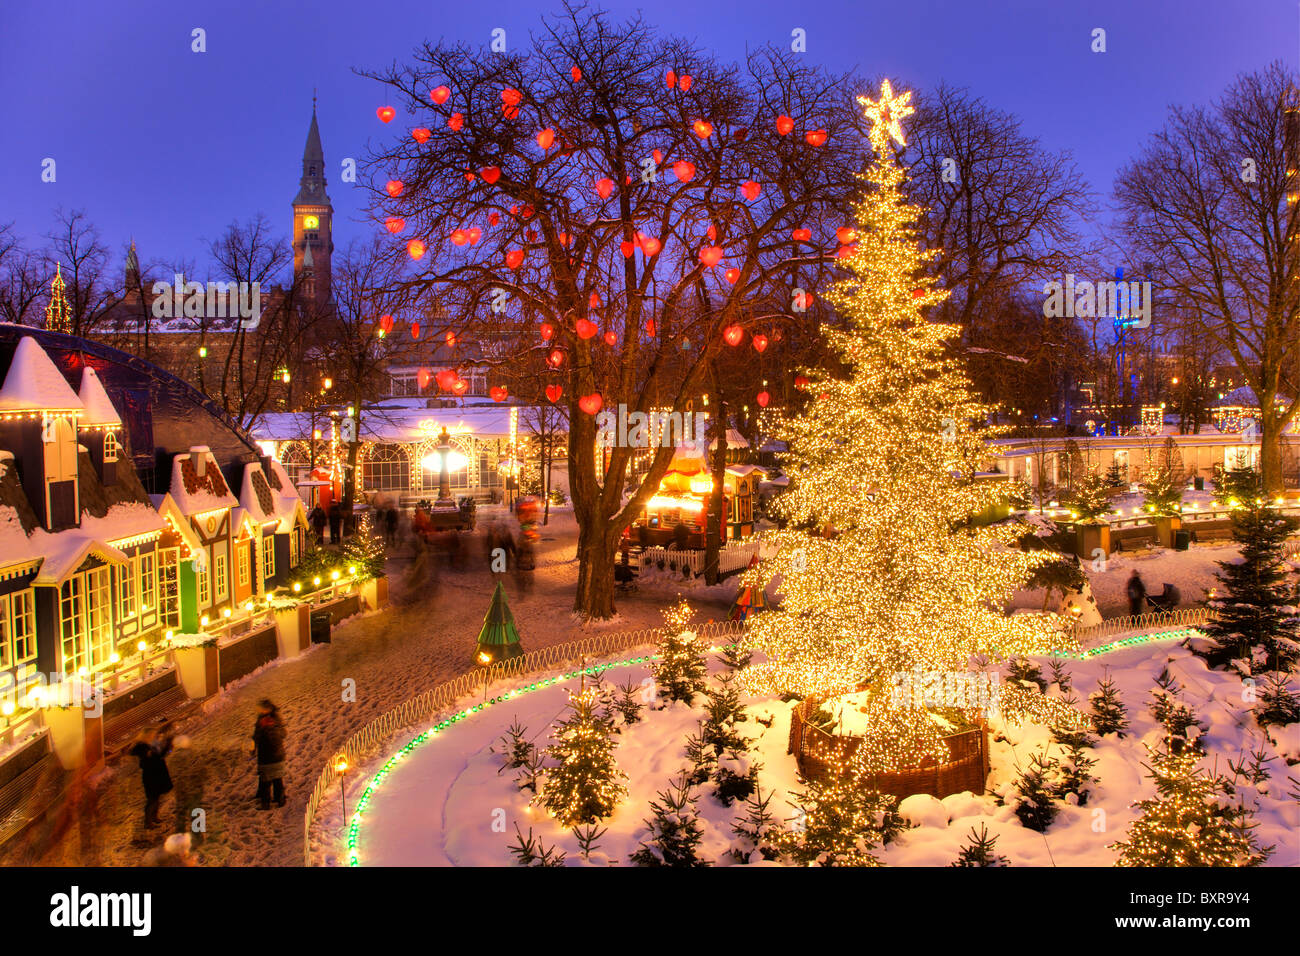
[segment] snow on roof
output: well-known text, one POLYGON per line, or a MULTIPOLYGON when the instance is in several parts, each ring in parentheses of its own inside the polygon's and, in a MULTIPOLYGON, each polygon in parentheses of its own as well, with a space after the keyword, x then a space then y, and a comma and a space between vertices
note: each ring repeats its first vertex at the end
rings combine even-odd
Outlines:
MULTIPOLYGON (((519 407, 518 429, 525 434, 528 430, 528 407, 491 403, 487 404, 469 404, 464 407, 412 408, 391 405, 362 408, 359 437, 364 441, 402 443, 411 443, 435 438, 444 426, 452 434, 472 434, 482 438, 509 438, 511 407, 519 407)), ((250 434, 256 440, 288 441, 310 439, 314 428, 328 438, 331 418, 319 413, 313 417, 310 412, 279 412, 262 414, 250 425, 250 434)))
POLYGON ((28 335, 20 338, 0 392, 0 410, 36 410, 40 409, 81 410, 83 405, 66 380, 33 336, 28 335))
POLYGON ((85 409, 85 413, 80 420, 81 425, 121 425, 122 421, 106 392, 94 368, 87 365, 83 370, 79 398, 85 409))
POLYGON ((247 513, 255 523, 260 524, 279 518, 276 498, 259 461, 245 464, 239 498, 241 509, 247 513))
POLYGON ((45 558, 35 580, 39 584, 59 584, 92 554, 111 564, 126 563, 127 556, 109 542, 131 536, 164 530, 163 518, 149 506, 139 502, 128 502, 111 506, 104 516, 97 518, 83 512, 80 527, 57 532, 49 532, 39 528, 32 532, 29 539, 31 546, 45 558))
POLYGON ((0 566, 7 567, 19 564, 28 563, 41 557, 23 529, 16 510, 12 506, 4 505, 0 507, 0 566))
POLYGON ((231 493, 213 456, 206 446, 194 446, 190 452, 174 456, 171 484, 169 492, 182 514, 187 516, 219 509, 236 507, 240 503, 231 493), (194 465, 197 456, 202 470, 194 465))

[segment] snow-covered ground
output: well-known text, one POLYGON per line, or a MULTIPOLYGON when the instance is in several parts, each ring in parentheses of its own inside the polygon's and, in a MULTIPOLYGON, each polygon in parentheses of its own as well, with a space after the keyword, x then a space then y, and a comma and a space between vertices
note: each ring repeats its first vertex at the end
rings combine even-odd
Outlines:
MULTIPOLYGON (((1049 736, 1045 727, 997 724, 988 794, 956 794, 940 801, 922 794, 903 801, 901 812, 916 825, 879 853, 883 863, 907 866, 946 865, 956 858, 972 827, 984 823, 1013 865, 1113 865, 1116 853, 1108 846, 1123 837, 1136 814, 1131 804, 1155 793, 1144 771, 1145 743, 1156 743, 1161 733, 1146 708, 1155 678, 1166 664, 1184 689, 1182 696, 1208 725, 1206 765, 1224 772, 1247 751, 1262 750, 1273 757, 1271 782, 1249 790, 1259 800, 1259 841, 1276 846, 1270 865, 1300 865, 1300 804, 1287 796, 1287 777, 1300 775, 1282 759, 1300 760, 1300 725, 1292 725, 1269 740, 1253 722, 1237 676, 1209 671, 1183 647, 1165 641, 1137 646, 1068 665, 1075 693, 1083 700, 1107 672, 1115 678, 1133 724, 1126 738, 1105 737, 1095 748, 1097 788, 1085 807, 1066 805, 1044 834, 1022 827, 1010 806, 999 806, 996 793, 1005 789, 1049 736)), ((576 838, 528 802, 532 792, 516 789, 513 771, 503 771, 500 740, 510 723, 522 723, 538 747, 544 747, 571 691, 579 685, 575 678, 479 711, 413 748, 385 775, 361 817, 357 848, 360 865, 508 865, 515 827, 565 851, 569 865, 581 864, 576 838)), ((699 701, 694 709, 677 703, 661 711, 643 711, 643 720, 621 731, 615 753, 629 794, 601 826, 608 828, 590 862, 624 864, 638 845, 650 801, 685 764, 685 741, 704 715, 699 701)), ((778 793, 772 805, 780 817, 792 813, 786 797, 797 787, 794 759, 787 754, 790 704, 750 698, 743 731, 754 740, 751 751, 761 762, 760 787, 778 793)), ((723 807, 706 786, 694 788, 704 831, 701 855, 725 865, 740 807, 723 807)), ((320 810, 321 862, 345 863, 339 802, 331 798, 320 810)), ((605 679, 616 683, 648 677, 647 664, 611 668, 605 679)), ((373 767, 353 782, 350 807, 374 775, 373 767)))

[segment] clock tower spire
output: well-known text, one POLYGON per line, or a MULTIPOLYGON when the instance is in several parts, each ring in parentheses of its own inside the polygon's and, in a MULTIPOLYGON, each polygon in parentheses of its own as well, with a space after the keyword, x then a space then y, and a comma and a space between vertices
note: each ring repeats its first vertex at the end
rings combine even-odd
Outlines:
POLYGON ((313 111, 303 155, 300 187, 292 202, 293 216, 294 281, 306 279, 306 272, 310 269, 315 302, 322 305, 332 302, 331 279, 331 256, 334 246, 332 239, 332 205, 326 192, 325 163, 316 114, 316 96, 313 90, 313 111), (309 247, 311 251, 308 264, 304 262, 309 247))

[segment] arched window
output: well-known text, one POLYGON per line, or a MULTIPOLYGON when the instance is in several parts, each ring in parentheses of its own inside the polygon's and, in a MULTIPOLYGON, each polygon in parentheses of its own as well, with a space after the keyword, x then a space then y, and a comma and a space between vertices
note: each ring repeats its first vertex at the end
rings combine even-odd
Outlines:
POLYGON ((106 463, 118 461, 119 451, 119 446, 117 436, 113 431, 109 430, 105 434, 103 450, 103 461, 106 463))
POLYGON ((362 473, 363 491, 396 491, 405 492, 410 490, 410 461, 405 449, 400 444, 370 444, 367 449, 362 463, 362 473))
MULTIPOLYGON (((277 457, 284 466, 291 482, 296 486, 298 482, 307 478, 311 468, 310 452, 306 444, 300 441, 289 441, 282 446, 277 457)), ((285 493, 291 489, 284 489, 285 493)))

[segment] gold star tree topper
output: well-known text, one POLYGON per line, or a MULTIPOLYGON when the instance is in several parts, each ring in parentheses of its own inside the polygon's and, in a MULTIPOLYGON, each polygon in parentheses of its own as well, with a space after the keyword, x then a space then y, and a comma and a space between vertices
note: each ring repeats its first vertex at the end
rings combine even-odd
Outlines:
POLYGON ((912 92, 908 90, 896 96, 887 77, 882 84, 879 100, 874 101, 869 97, 860 97, 859 102, 865 107, 865 114, 873 123, 871 137, 874 143, 878 138, 883 142, 886 136, 891 137, 900 147, 906 144, 900 121, 916 112, 911 103, 912 92))

